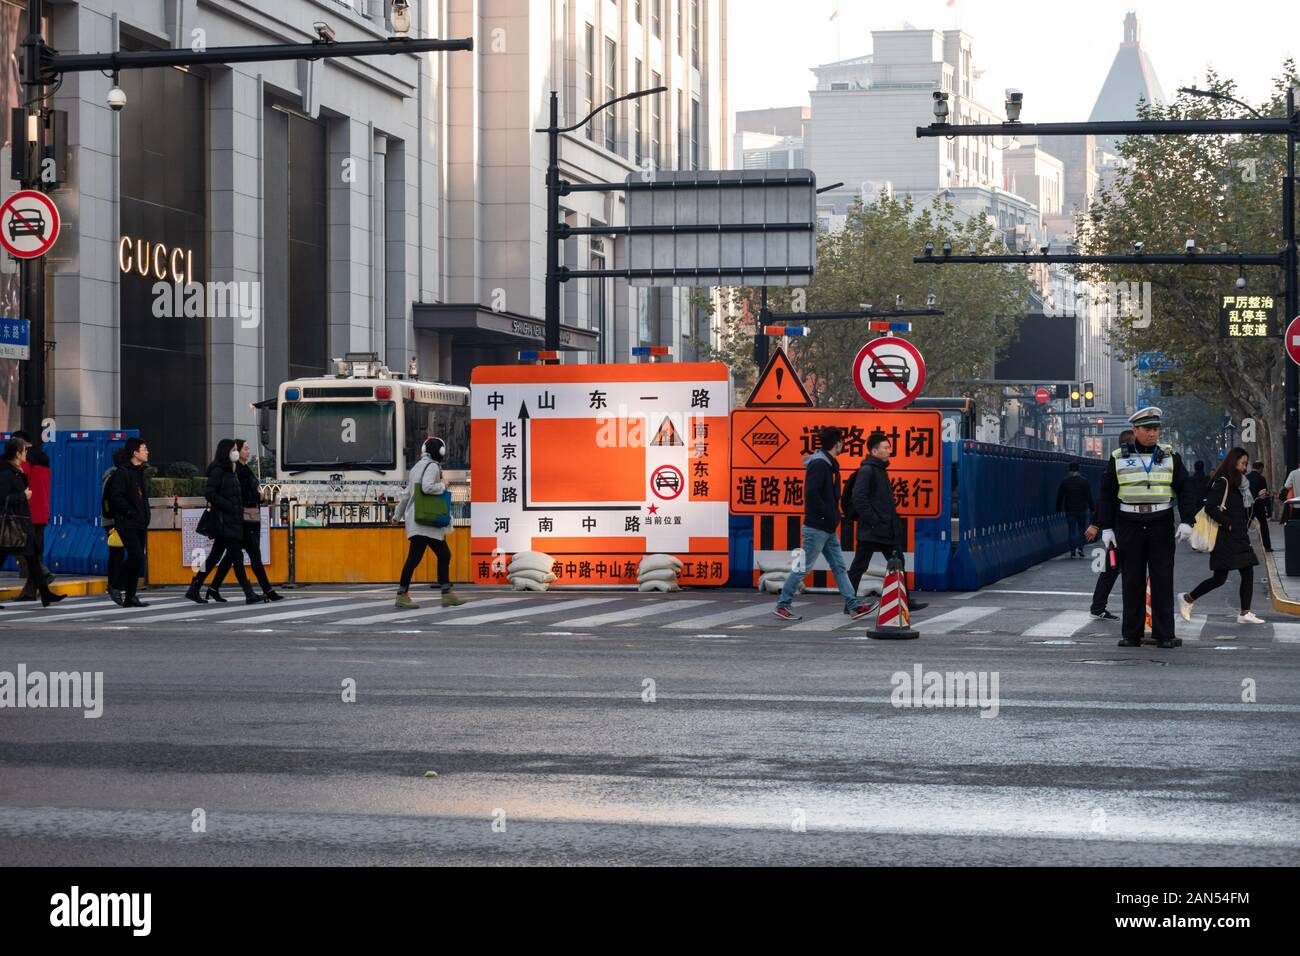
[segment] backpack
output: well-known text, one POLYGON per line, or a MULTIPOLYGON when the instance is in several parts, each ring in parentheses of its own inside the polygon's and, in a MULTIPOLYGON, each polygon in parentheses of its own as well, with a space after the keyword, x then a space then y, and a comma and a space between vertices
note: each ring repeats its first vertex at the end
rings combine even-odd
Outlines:
POLYGON ((853 488, 860 469, 853 472, 844 483, 842 490, 840 504, 841 512, 845 521, 856 521, 858 516, 853 501, 853 488))

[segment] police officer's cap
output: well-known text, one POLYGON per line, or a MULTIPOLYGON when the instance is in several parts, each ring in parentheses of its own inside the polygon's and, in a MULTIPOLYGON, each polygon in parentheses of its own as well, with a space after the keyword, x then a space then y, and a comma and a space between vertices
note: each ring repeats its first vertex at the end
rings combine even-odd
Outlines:
POLYGON ((1162 423, 1162 410, 1157 407, 1151 406, 1139 410, 1129 417, 1129 423, 1135 427, 1144 426, 1160 426, 1162 423))

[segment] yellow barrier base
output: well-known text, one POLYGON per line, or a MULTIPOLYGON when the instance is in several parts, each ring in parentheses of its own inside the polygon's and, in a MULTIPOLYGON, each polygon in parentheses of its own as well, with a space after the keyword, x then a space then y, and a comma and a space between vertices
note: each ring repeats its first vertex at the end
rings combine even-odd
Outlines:
MULTIPOLYGON (((352 583, 396 583, 399 579, 408 548, 404 527, 295 528, 295 581, 300 584, 352 583)), ((148 532, 148 581, 149 585, 188 584, 192 576, 188 563, 182 561, 180 530, 161 529, 148 532)), ((469 528, 452 528, 445 539, 452 552, 450 575, 453 583, 468 583, 471 579, 469 528)), ((272 585, 286 583, 288 571, 288 528, 272 528, 271 533, 271 556, 265 568, 272 585)), ((437 579, 436 558, 427 551, 413 578, 413 582, 432 583, 437 579)))
MULTIPOLYGON (((70 596, 83 596, 105 594, 107 590, 106 578, 100 577, 68 578, 57 577, 51 589, 55 593, 70 596)), ((22 583, 16 586, 0 588, 0 603, 6 603, 12 601, 18 597, 22 591, 22 583)))

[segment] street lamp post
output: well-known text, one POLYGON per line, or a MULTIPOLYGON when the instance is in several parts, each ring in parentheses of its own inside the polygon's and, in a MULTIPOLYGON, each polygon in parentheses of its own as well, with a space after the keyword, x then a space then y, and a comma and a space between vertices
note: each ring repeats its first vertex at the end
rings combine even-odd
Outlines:
POLYGON ((547 203, 545 300, 544 306, 545 338, 545 349, 553 351, 560 349, 560 329, 559 302, 560 298, 559 237, 560 196, 570 193, 569 184, 561 182, 559 168, 559 134, 577 131, 600 112, 621 102, 667 91, 667 87, 660 86, 644 90, 633 91, 597 106, 580 122, 564 127, 559 127, 558 92, 551 91, 549 105, 549 127, 536 129, 535 132, 548 134, 548 163, 546 175, 547 203))
MULTIPOLYGON (((1105 255, 935 256, 931 250, 912 261, 919 263, 1001 263, 1023 262, 1096 264, 1267 265, 1282 268, 1285 279, 1286 323, 1300 312, 1297 289, 1297 247, 1295 213, 1295 144, 1300 135, 1300 114, 1296 113, 1294 85, 1287 86, 1285 117, 1261 117, 1255 110, 1255 118, 1106 121, 1102 122, 969 124, 955 125, 945 122, 947 111, 936 108, 937 123, 915 129, 919 139, 929 137, 1032 135, 1149 135, 1272 134, 1286 136, 1286 172, 1282 185, 1284 249, 1276 254, 1163 253, 1124 255, 1105 255)), ((1285 374, 1285 454, 1287 471, 1295 470, 1300 460, 1300 370, 1288 359, 1285 374)), ((1186 92, 1239 103, 1227 95, 1187 88, 1186 92)), ((935 93, 936 100, 948 94, 935 93)))

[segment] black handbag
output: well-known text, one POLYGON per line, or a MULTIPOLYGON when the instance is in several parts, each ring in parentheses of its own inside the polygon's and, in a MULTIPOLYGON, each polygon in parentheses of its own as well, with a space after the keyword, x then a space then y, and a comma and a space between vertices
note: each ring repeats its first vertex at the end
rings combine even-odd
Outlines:
POLYGON ((12 514, 7 506, 4 513, 0 517, 0 552, 21 552, 26 549, 31 530, 31 521, 27 516, 12 514))
POLYGON ((210 539, 214 539, 217 537, 216 528, 216 519, 211 508, 207 508, 200 518, 196 526, 197 533, 210 539))

